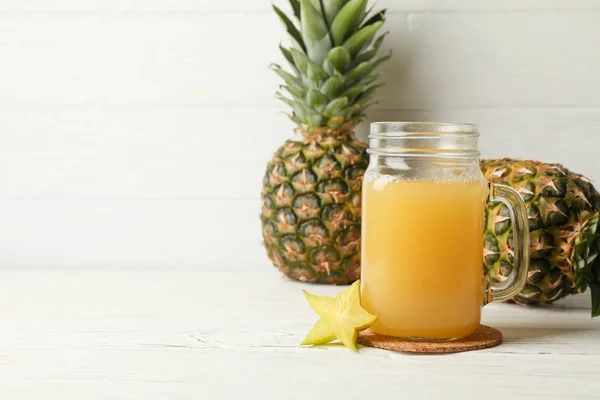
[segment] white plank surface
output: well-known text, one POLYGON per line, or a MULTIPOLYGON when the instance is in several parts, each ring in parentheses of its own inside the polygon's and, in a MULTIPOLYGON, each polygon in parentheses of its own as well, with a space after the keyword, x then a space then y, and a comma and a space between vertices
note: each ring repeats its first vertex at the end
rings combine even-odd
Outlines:
POLYGON ((383 69, 387 77, 392 77, 392 84, 383 88, 380 99, 388 107, 416 108, 482 106, 569 106, 600 105, 596 91, 600 86, 600 58, 588 51, 591 43, 600 43, 600 31, 596 22, 600 19, 600 11, 564 12, 552 12, 490 13, 408 14, 404 17, 390 16, 387 28, 393 32, 387 46, 392 46, 394 56, 383 69), (580 84, 582 78, 587 82, 587 88, 580 84), (406 23, 406 30, 401 29, 406 23))
MULTIPOLYGON (((336 294, 337 287, 304 285, 281 278, 267 260, 261 245, 258 196, 265 164, 274 150, 292 135, 292 127, 273 96, 279 82, 267 65, 281 59, 276 46, 286 37, 267 0, 0 0, 0 319, 0 399, 226 399, 233 398, 296 399, 396 397, 409 398, 567 398, 596 399, 600 390, 600 322, 589 319, 589 293, 564 299, 551 310, 492 304, 484 309, 484 322, 503 330, 506 343, 491 350, 446 356, 413 356, 364 348, 357 355, 338 346, 307 350, 297 345, 316 319, 301 294, 302 287, 321 294, 336 294)), ((384 51, 393 50, 393 59, 382 69, 387 84, 368 120, 448 120, 480 123, 482 131, 481 146, 484 157, 510 156, 560 162, 596 181, 600 180, 597 151, 600 146, 600 53, 600 3, 595 0, 405 0, 381 0, 378 5, 389 10, 384 51)), ((364 139, 367 123, 357 129, 364 139)))
MULTIPOLYGON (((270 12, 271 3, 267 1, 253 0, 232 0, 224 1, 202 0, 50 0, 0 0, 0 10, 12 12, 66 12, 79 11, 90 12, 151 11, 156 12, 191 11, 212 12, 235 11, 249 11, 270 12)), ((380 0, 375 3, 392 11, 430 12, 483 11, 487 12, 516 10, 520 11, 559 10, 598 10, 600 7, 595 0, 506 0, 502 2, 491 0, 406 0, 402 1, 390 0, 380 0)), ((282 0, 273 2, 279 4, 287 4, 282 0)))
POLYGON ((270 63, 277 60, 278 45, 281 39, 271 33, 281 28, 276 16, 268 14, 249 15, 240 12, 224 14, 220 19, 209 13, 175 14, 45 14, 33 13, 0 15, 0 60, 5 78, 0 81, 0 106, 27 106, 132 105, 186 105, 201 104, 206 106, 246 104, 274 104, 273 93, 277 87, 273 72, 268 69, 270 63), (249 17, 252 24, 260 25, 264 29, 248 29, 249 17), (248 46, 260 42, 260 46, 248 46))
MULTIPOLYGON (((259 244, 258 205, 261 180, 266 163, 275 149, 292 136, 292 126, 282 113, 286 108, 272 97, 280 81, 267 65, 281 59, 277 46, 286 36, 267 0, 206 1, 178 0, 0 0, 0 222, 0 266, 115 268, 125 265, 156 268, 206 268, 202 260, 233 268, 240 265, 255 268, 267 261, 259 244), (222 259, 233 248, 238 249, 230 259, 222 259)), ((393 59, 382 68, 387 86, 379 92, 379 103, 358 132, 364 138, 369 121, 389 119, 479 122, 482 131, 481 148, 484 157, 510 156, 560 162, 598 183, 600 175, 596 149, 600 147, 600 53, 596 50, 600 41, 600 3, 595 0, 410 0, 404 1, 382 0, 377 5, 390 11, 385 29, 390 31, 382 50, 393 50, 393 59)), ((275 2, 287 8, 285 0, 275 2)))
MULTIPOLYGON (((291 124, 275 109, 241 109, 236 111, 247 121, 245 128, 220 130, 229 113, 228 109, 190 109, 155 110, 151 119, 143 109, 114 110, 110 109, 0 112, 0 130, 8 133, 0 136, 0 147, 4 150, 0 163, 0 266, 94 267, 118 268, 124 265, 158 268, 203 267, 208 262, 231 268, 255 268, 267 260, 260 245, 259 194, 266 161, 285 138, 291 137, 291 124), (267 130, 263 121, 271 121, 267 130)), ((600 109, 561 109, 480 108, 430 111, 374 110, 371 119, 436 119, 479 122, 482 130, 481 147, 484 157, 510 156, 560 162, 598 182, 600 178, 600 165, 595 162, 600 136, 592 133, 600 130, 600 109), (552 133, 559 136, 549 146, 541 147, 552 133), (584 141, 586 146, 572 146, 584 141)), ((362 137, 366 132, 366 125, 361 127, 362 137)))
POLYGON ((288 138, 292 137, 293 126, 287 117, 277 109, 245 108, 241 109, 189 107, 191 108, 155 109, 151 118, 147 109, 142 109, 26 110, 0 111, 0 130, 10 134, 0 136, 0 147, 4 155, 0 159, 0 198, 83 198, 238 199, 258 200, 265 168, 274 151, 288 138), (231 122, 232 112, 236 119, 231 122))
POLYGON ((147 200, 60 200, 17 200, 0 201, 0 218, 3 227, 0 231, 0 268, 44 266, 50 268, 115 268, 129 267, 158 269, 205 268, 211 266, 226 269, 257 269, 265 265, 266 254, 263 248, 259 216, 261 204, 257 201, 233 202, 220 200, 210 201, 147 200))
POLYGON ((519 306, 496 304, 485 307, 483 322, 504 332, 505 342, 494 349, 450 355, 410 355, 361 347, 358 354, 336 345, 319 348, 300 348, 298 344, 317 318, 302 296, 301 289, 305 288, 314 293, 334 295, 342 288, 327 286, 312 286, 280 278, 275 272, 175 271, 56 271, 33 270, 0 270, 0 397, 6 399, 185 399, 198 398, 229 399, 233 398, 306 399, 385 397, 394 392, 403 398, 434 399, 459 399, 480 397, 491 399, 570 398, 597 399, 600 369, 600 321, 590 319, 588 310, 566 309, 526 309, 519 306))
MULTIPOLYGON (((287 139, 299 140, 289 119, 281 112, 285 108, 229 108, 175 107, 150 110, 143 108, 38 109, 0 110, 0 153, 0 199, 123 199, 258 200, 266 164, 276 149, 287 139), (232 112, 236 118, 231 122, 232 112)), ((491 108, 490 107, 419 110, 374 109, 357 133, 365 141, 369 122, 379 120, 443 120, 478 123, 482 132, 480 147, 483 157, 502 157, 529 158, 562 163, 595 181, 600 181, 600 165, 595 161, 600 140, 600 107, 575 108, 553 107, 528 108, 514 107, 491 108)))
MULTIPOLYGON (((0 60, 5 78, 0 81, 0 107, 107 106, 268 106, 279 105, 273 94, 280 83, 278 78, 268 67, 271 62, 283 62, 277 45, 288 40, 274 13, 225 13, 218 19, 211 13, 116 13, 50 14, 32 13, 0 14, 0 60)), ((394 57, 382 69, 387 85, 381 92, 379 99, 386 108, 417 108, 489 106, 599 106, 600 58, 595 50, 600 39, 600 31, 596 23, 600 18, 600 10, 579 11, 452 13, 396 13, 389 16, 384 29, 390 31, 381 52, 393 51, 394 57)))

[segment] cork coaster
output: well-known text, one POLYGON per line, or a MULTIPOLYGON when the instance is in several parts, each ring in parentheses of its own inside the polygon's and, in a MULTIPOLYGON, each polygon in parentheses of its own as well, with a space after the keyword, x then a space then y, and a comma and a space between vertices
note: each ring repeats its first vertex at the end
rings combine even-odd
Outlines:
POLYGON ((484 349, 493 347, 499 345, 502 341, 502 333, 498 330, 485 325, 480 325, 476 332, 467 337, 450 341, 441 341, 409 340, 396 338, 375 333, 369 329, 359 332, 357 342, 362 345, 389 350, 407 352, 430 353, 453 353, 484 349))

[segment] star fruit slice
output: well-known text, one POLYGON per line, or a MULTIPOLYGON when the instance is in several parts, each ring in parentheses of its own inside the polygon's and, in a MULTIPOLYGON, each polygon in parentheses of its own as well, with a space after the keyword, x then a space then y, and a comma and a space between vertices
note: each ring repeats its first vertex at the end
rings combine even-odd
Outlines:
POLYGON ((319 345, 328 343, 335 339, 339 339, 345 346, 357 352, 356 344, 358 332, 371 326, 375 321, 377 317, 367 312, 360 304, 360 282, 358 279, 349 287, 341 292, 335 297, 313 295, 304 290, 303 291, 306 298, 313 309, 320 317, 301 344, 304 345, 319 345))

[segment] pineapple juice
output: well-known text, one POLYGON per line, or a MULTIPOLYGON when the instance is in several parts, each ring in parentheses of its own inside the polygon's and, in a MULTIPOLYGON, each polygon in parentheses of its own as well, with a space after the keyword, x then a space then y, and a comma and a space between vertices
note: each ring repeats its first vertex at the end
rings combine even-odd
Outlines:
POLYGON ((487 185, 483 180, 442 182, 432 181, 382 181, 381 177, 371 181, 365 180, 363 188, 363 206, 364 220, 362 228, 363 241, 362 254, 362 303, 364 308, 378 317, 371 329, 375 332, 396 337, 445 339, 465 337, 474 332, 479 324, 483 299, 482 280, 483 217, 487 185))

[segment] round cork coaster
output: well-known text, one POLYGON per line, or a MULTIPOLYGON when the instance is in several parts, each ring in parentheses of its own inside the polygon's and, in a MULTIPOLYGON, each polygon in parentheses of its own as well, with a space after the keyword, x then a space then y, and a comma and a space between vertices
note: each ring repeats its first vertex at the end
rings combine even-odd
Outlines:
POLYGON ((502 333, 498 330, 485 325, 480 325, 475 333, 467 337, 455 340, 445 341, 409 340, 392 337, 379 334, 373 332, 369 329, 359 332, 357 342, 366 346, 396 351, 426 353, 453 353, 484 349, 493 347, 498 345, 503 341, 502 333))

